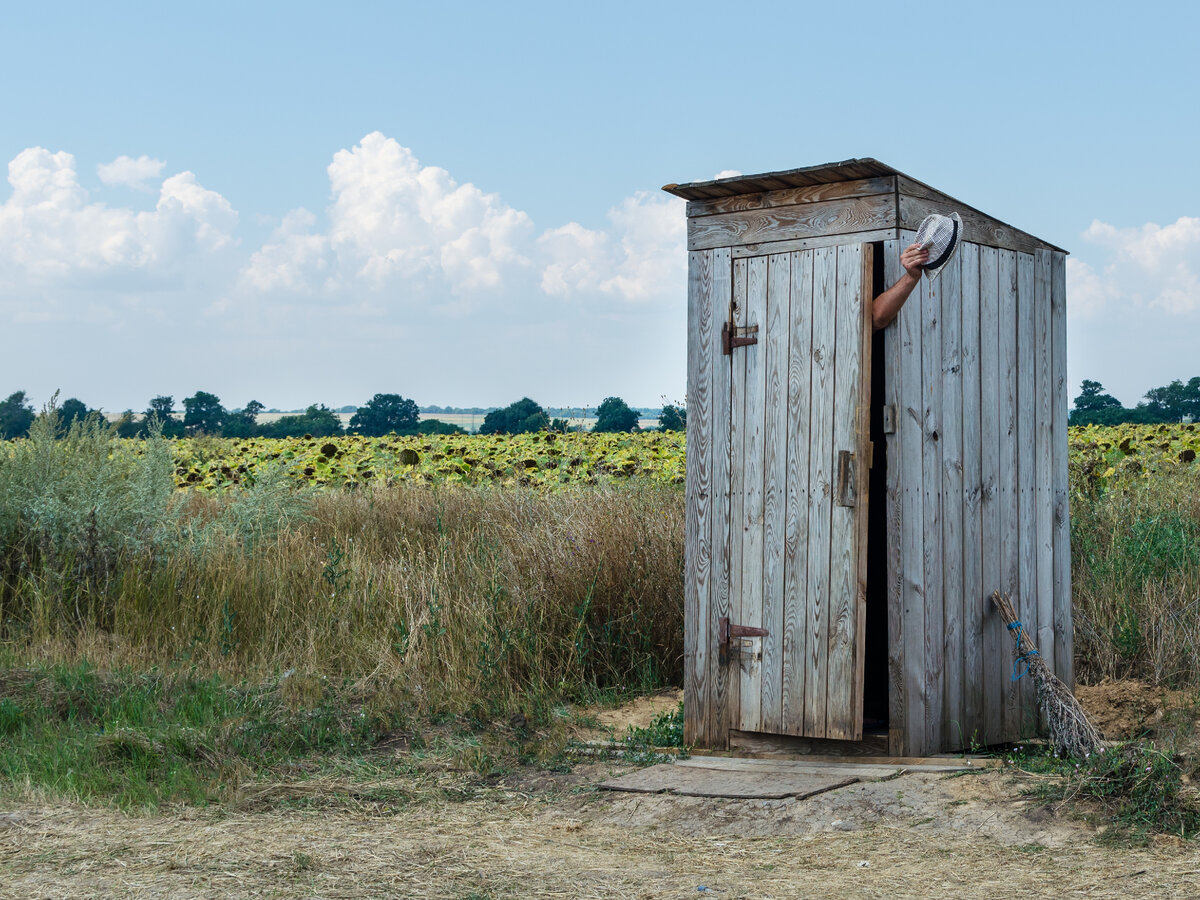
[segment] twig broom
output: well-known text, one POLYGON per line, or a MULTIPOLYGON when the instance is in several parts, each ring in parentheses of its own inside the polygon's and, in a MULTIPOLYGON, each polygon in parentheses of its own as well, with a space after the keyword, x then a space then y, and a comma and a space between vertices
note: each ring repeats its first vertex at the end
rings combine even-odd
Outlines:
POLYGON ((1016 665, 1025 664, 1027 673, 1035 679, 1038 704, 1048 723, 1050 743, 1057 755, 1082 759, 1102 750, 1101 735, 1088 719, 1082 707, 1073 693, 1048 667, 1019 620, 1008 596, 995 591, 992 599, 1015 641, 1016 665))

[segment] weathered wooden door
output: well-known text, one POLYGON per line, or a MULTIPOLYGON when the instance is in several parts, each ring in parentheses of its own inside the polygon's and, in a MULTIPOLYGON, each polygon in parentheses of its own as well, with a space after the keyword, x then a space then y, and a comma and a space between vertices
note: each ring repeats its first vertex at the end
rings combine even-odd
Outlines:
POLYGON ((729 354, 722 359, 731 365, 729 415, 729 492, 716 503, 717 522, 729 516, 728 618, 717 622, 728 700, 728 722, 730 730, 849 740, 861 740, 866 568, 867 487, 870 462, 869 419, 872 246, 864 243, 732 259, 729 354))

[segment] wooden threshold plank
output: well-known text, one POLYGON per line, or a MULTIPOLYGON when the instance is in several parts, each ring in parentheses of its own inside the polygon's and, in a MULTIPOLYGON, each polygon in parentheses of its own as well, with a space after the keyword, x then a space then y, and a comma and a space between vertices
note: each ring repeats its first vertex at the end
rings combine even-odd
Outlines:
POLYGON ((964 754, 946 754, 934 756, 909 756, 865 755, 852 757, 832 755, 777 756, 764 758, 735 755, 730 751, 718 752, 696 751, 686 759, 675 760, 672 764, 679 766, 710 766, 719 768, 729 764, 739 767, 766 766, 810 766, 816 768, 827 766, 852 770, 857 767, 878 767, 890 770, 955 772, 1003 767, 1003 760, 993 757, 964 754))

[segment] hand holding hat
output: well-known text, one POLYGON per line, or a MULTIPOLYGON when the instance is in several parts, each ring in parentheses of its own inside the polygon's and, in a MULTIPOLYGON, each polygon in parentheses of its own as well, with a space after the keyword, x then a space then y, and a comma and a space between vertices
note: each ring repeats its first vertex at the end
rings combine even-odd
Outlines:
POLYGON ((933 280, 953 257, 962 239, 963 227, 959 213, 955 212, 949 215, 931 214, 922 221, 917 231, 915 243, 925 250, 929 260, 923 264, 922 268, 928 279, 933 280))

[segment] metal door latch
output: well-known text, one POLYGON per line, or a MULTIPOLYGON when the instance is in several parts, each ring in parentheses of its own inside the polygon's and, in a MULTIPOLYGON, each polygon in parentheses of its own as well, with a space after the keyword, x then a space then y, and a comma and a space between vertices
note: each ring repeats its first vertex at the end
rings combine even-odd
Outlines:
POLYGON ((731 644, 732 638, 755 637, 766 637, 769 633, 767 629, 757 627, 731 624, 728 617, 721 617, 718 621, 718 640, 721 663, 727 663, 731 644))
POLYGON ((752 345, 758 342, 757 334, 759 329, 759 325, 743 326, 732 326, 730 322, 726 321, 723 326, 722 335, 722 349, 723 355, 730 355, 733 349, 737 347, 752 345))

